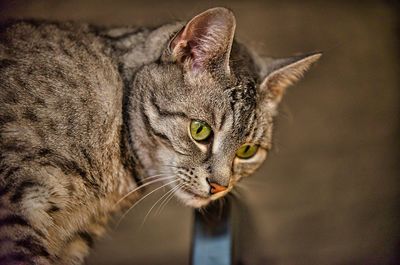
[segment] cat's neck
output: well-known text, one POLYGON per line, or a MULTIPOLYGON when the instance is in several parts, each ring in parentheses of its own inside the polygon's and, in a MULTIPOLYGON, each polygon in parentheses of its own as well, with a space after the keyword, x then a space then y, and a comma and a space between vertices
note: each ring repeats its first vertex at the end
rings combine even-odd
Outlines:
POLYGON ((123 79, 125 84, 130 84, 136 73, 143 65, 149 64, 158 60, 167 46, 170 40, 182 27, 184 23, 178 22, 169 24, 165 24, 161 26, 153 28, 144 28, 126 27, 110 28, 102 31, 101 35, 111 47, 110 51, 110 55, 115 59, 118 64, 119 70, 123 79))

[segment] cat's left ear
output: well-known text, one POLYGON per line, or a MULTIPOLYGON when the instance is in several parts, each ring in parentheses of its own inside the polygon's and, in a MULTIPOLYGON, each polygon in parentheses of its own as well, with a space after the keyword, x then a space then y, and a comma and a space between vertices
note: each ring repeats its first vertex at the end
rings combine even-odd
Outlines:
POLYGON ((302 78, 304 74, 310 67, 314 63, 321 57, 322 53, 312 53, 314 54, 303 55, 280 59, 273 60, 267 67, 265 77, 260 86, 260 91, 264 98, 266 97, 267 103, 271 109, 275 110, 280 102, 282 98, 287 87, 295 83, 302 78))
POLYGON ((234 36, 235 28, 236 24, 234 15, 229 9, 218 7, 207 10, 191 19, 185 26, 171 41, 169 48, 173 60, 183 65, 186 70, 193 72, 197 72, 205 70, 222 69, 228 74, 230 73, 229 64, 229 57, 234 36))

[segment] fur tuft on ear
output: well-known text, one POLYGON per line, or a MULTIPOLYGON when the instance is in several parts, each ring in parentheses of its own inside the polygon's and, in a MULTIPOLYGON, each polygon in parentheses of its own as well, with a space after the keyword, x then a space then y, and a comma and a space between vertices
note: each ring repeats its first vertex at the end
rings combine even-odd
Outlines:
POLYGON ((260 86, 261 93, 266 95, 267 100, 272 109, 276 109, 277 106, 280 102, 287 87, 293 84, 302 78, 304 74, 310 67, 314 63, 322 56, 322 53, 316 53, 297 56, 281 59, 277 59, 273 61, 268 66, 267 70, 267 74, 260 86))
POLYGON ((217 64, 219 68, 221 65, 228 75, 229 73, 229 56, 233 40, 236 24, 234 15, 230 10, 220 7, 216 7, 208 10, 196 16, 186 24, 186 25, 172 40, 169 47, 174 60, 184 65, 190 71, 201 71, 211 68, 217 64))

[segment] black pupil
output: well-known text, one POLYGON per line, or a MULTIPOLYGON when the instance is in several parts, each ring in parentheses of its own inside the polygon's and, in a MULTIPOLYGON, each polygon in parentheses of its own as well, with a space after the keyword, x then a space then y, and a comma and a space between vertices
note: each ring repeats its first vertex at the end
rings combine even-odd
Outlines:
POLYGON ((244 153, 247 153, 250 148, 250 145, 247 145, 245 148, 244 153))
POLYGON ((199 134, 203 129, 203 125, 200 125, 196 131, 196 134, 199 134))

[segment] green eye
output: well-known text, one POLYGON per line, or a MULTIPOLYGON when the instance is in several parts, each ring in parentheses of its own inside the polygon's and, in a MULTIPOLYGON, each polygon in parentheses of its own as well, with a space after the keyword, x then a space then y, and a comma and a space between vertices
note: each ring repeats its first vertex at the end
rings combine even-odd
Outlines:
POLYGON ((244 144, 236 151, 236 155, 240 158, 242 159, 246 159, 250 158, 255 155, 258 149, 258 146, 253 144, 244 144))
POLYGON ((205 140, 211 135, 212 131, 211 127, 206 123, 202 121, 194 120, 192 120, 190 126, 190 132, 193 139, 197 141, 203 141, 205 140))

